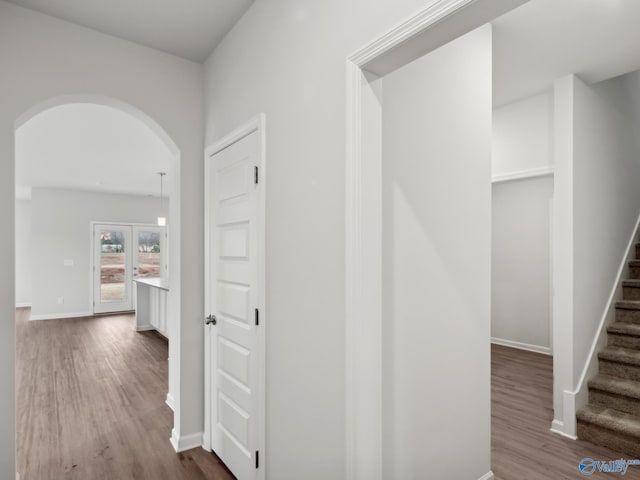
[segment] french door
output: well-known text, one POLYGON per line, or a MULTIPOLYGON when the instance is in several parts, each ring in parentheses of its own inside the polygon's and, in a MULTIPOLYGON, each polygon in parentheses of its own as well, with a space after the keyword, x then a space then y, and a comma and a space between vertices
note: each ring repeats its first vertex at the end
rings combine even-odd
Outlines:
POLYGON ((137 278, 152 278, 167 277, 167 268, 165 253, 166 234, 164 227, 145 225, 109 224, 93 224, 93 313, 106 313, 134 310, 133 286, 132 281, 137 278))

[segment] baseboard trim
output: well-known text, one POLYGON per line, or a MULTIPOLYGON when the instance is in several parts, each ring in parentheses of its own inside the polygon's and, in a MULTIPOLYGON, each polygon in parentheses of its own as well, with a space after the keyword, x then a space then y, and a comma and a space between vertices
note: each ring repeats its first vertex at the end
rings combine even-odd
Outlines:
POLYGON ((199 432, 199 433, 178 437, 177 432, 172 428, 172 435, 170 441, 176 453, 178 453, 195 448, 202 446, 203 432, 199 432))
POLYGON ((169 407, 173 411, 175 412, 175 400, 171 394, 169 393, 168 392, 166 398, 165 402, 169 407))
POLYGON ((563 422, 562 422, 558 420, 553 420, 551 429, 549 430, 553 433, 572 440, 577 440, 577 436, 568 434, 563 431, 565 427, 563 422))
POLYGON ((552 355, 551 348, 547 347, 533 345, 514 341, 491 337, 491 343, 503 346, 524 350, 547 355, 552 355))
POLYGON ((490 471, 484 475, 477 480, 493 480, 495 477, 493 472, 491 471, 490 471))
POLYGON ((16 303, 16 308, 30 308, 32 307, 32 303, 28 302, 22 302, 20 303, 16 303))
POLYGON ((144 325, 140 326, 136 326, 136 330, 137 332, 141 332, 155 330, 157 329, 154 326, 150 325, 144 325))
POLYGON ((35 315, 31 315, 30 320, 34 321, 49 320, 53 320, 73 318, 93 317, 95 315, 91 312, 77 312, 75 313, 67 313, 53 314, 35 315))

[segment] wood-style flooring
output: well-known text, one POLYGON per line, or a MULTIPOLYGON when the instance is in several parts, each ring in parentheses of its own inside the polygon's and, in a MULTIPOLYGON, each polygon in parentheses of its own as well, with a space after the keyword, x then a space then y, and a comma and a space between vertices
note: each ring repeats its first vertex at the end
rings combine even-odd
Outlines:
POLYGON ((28 321, 30 309, 17 309, 16 357, 18 471, 22 480, 230 480, 234 478, 216 456, 199 448, 176 455, 169 442, 173 420, 172 412, 165 403, 167 388, 167 341, 154 332, 135 333, 133 315, 120 315, 45 321, 28 321))
POLYGON ((623 478, 629 480, 640 480, 640 466, 630 466, 626 475, 599 472, 586 476, 580 473, 578 467, 580 460, 587 457, 597 460, 629 459, 626 455, 581 441, 572 441, 549 431, 553 417, 552 402, 552 357, 540 354, 500 346, 492 345, 492 468, 497 480, 523 480, 608 479, 623 478))
MULTIPOLYGON (((18 467, 22 480, 233 480, 232 476, 216 456, 198 448, 176 455, 169 442, 173 414, 164 402, 167 390, 167 342, 154 332, 136 333, 132 314, 47 321, 28 321, 29 309, 17 309, 17 399, 18 467)), ((622 478, 640 480, 640 466, 631 466, 626 475, 599 473, 586 477, 578 471, 578 462, 585 457, 601 460, 621 459, 624 455, 580 441, 575 442, 549 432, 552 415, 552 357, 493 345, 492 350, 492 468, 498 480, 557 480, 587 478, 600 479, 622 478)))

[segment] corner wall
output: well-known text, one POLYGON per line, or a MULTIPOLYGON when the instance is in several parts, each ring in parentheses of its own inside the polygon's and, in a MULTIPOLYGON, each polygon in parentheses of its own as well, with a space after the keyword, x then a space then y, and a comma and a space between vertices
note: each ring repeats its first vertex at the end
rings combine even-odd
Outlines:
POLYGON ((10 479, 15 476, 14 369, 14 317, 15 289, 14 266, 15 243, 14 236, 14 136, 16 119, 43 102, 63 96, 80 94, 108 97, 124 103, 154 119, 175 143, 180 152, 180 160, 172 181, 180 182, 180 197, 171 199, 171 259, 179 259, 179 265, 172 261, 172 289, 180 300, 172 314, 180 319, 179 343, 180 367, 183 374, 175 421, 179 435, 197 434, 202 431, 204 402, 202 321, 203 313, 203 197, 203 69, 201 65, 22 8, 0 0, 0 106, 0 212, 10 227, 7 235, 0 237, 0 263, 6 267, 0 274, 0 382, 3 386, 0 397, 0 479, 10 479))

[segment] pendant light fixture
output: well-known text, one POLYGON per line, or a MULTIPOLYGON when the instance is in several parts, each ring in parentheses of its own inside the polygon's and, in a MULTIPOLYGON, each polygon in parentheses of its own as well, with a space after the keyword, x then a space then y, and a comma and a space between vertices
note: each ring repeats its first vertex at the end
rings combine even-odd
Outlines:
POLYGON ((158 216, 157 220, 157 224, 160 226, 166 226, 166 217, 163 216, 163 178, 166 174, 166 172, 157 172, 160 177, 160 216, 158 216))

